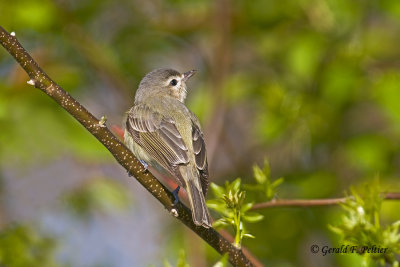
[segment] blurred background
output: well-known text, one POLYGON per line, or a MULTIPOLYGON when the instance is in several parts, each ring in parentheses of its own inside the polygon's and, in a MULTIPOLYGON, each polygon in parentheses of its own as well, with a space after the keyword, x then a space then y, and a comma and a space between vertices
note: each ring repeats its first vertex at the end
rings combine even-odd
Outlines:
MULTIPOLYGON (((383 189, 400 192, 400 2, 396 0, 366 1, 336 0, 269 1, 261 0, 194 0, 141 0, 86 0, 58 1, 7 0, 0 2, 0 25, 10 32, 15 30, 17 38, 53 79, 99 118, 106 114, 108 127, 121 128, 124 113, 133 103, 134 93, 142 77, 154 68, 169 67, 182 71, 197 69, 198 73, 190 80, 187 105, 201 120, 207 144, 211 182, 219 184, 241 177, 245 183, 254 183, 251 166, 269 160, 273 178, 285 177, 285 181, 279 188, 277 198, 328 198, 344 196, 350 185, 358 185, 379 176, 383 189)), ((0 258, 10 266, 163 266, 166 261, 175 265, 182 249, 191 266, 210 266, 220 258, 216 252, 170 216, 160 204, 114 160, 107 150, 70 116, 44 94, 26 84, 28 77, 5 50, 0 48, 0 258)), ((249 225, 250 231, 257 238, 245 240, 244 245, 266 266, 356 266, 361 263, 357 255, 318 255, 310 253, 312 243, 340 247, 339 238, 326 227, 336 222, 343 211, 340 207, 272 208, 261 211, 265 218, 261 223, 249 225)), ((383 223, 400 219, 398 201, 384 202, 381 216, 383 223)))

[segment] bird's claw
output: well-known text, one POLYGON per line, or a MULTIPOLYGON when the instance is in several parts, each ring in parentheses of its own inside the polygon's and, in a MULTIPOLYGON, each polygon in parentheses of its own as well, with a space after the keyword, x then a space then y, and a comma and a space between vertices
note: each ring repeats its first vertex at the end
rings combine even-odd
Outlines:
POLYGON ((179 187, 178 185, 176 189, 172 191, 172 193, 175 199, 173 203, 174 207, 175 206, 177 205, 179 201, 179 197, 178 194, 180 189, 180 185, 179 187))
POLYGON ((139 160, 140 162, 143 166, 145 170, 145 172, 149 170, 148 169, 149 165, 143 160, 139 160))

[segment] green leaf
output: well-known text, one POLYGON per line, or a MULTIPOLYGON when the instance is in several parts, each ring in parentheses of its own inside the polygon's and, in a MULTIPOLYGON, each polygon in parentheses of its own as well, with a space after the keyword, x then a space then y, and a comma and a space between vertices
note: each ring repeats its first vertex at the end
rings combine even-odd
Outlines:
POLYGON ((253 171, 254 177, 255 178, 257 183, 260 184, 264 184, 266 182, 267 178, 267 177, 259 167, 258 165, 254 165, 253 167, 253 171))
POLYGON ((225 193, 225 191, 223 187, 216 185, 218 184, 212 183, 211 182, 210 187, 211 189, 216 198, 221 198, 225 193))
POLYGON ((254 240, 255 236, 248 233, 247 233, 242 236, 244 237, 253 238, 254 240))
POLYGON ((219 219, 213 222, 213 224, 212 224, 214 228, 221 228, 229 225, 230 224, 229 221, 223 218, 222 218, 220 219, 219 219))
POLYGON ((271 185, 274 189, 284 182, 284 178, 282 177, 278 179, 274 181, 273 181, 271 185))
POLYGON ((179 267, 189 267, 189 265, 186 261, 186 258, 184 249, 180 249, 179 254, 179 256, 178 261, 176 266, 179 267))
POLYGON ((241 183, 241 179, 239 178, 235 179, 228 187, 233 193, 235 193, 239 191, 240 189, 241 183))
POLYGON ((242 205, 241 210, 242 213, 244 213, 250 209, 251 209, 254 204, 255 203, 249 202, 251 203, 246 203, 242 205))
POLYGON ((260 221, 264 218, 264 216, 258 213, 250 212, 249 212, 244 215, 242 215, 243 220, 247 221, 248 222, 254 223, 260 221))
POLYGON ((270 177, 271 170, 270 169, 270 165, 268 159, 265 158, 264 161, 263 173, 266 178, 269 179, 270 177))
POLYGON ((264 192, 264 186, 261 184, 244 184, 243 187, 245 190, 257 192, 264 192))
POLYGON ((224 202, 222 200, 218 199, 210 199, 212 200, 207 200, 206 203, 209 208, 215 210, 219 212, 223 212, 226 208, 226 206, 224 202))

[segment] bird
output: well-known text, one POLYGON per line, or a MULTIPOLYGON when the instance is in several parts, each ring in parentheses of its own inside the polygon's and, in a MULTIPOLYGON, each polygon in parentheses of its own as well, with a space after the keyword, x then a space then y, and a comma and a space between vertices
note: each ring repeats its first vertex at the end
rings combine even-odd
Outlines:
POLYGON ((140 83, 135 95, 134 105, 127 112, 124 134, 124 141, 127 146, 142 163, 146 170, 149 165, 164 173, 168 173, 178 184, 177 188, 172 192, 175 197, 174 205, 178 204, 178 193, 181 186, 186 190, 191 207, 193 221, 195 225, 207 228, 211 227, 210 215, 205 202, 209 184, 209 174, 205 143, 199 120, 194 113, 185 106, 185 101, 187 94, 187 80, 194 75, 196 71, 192 70, 183 73, 167 68, 160 68, 147 73, 140 83))

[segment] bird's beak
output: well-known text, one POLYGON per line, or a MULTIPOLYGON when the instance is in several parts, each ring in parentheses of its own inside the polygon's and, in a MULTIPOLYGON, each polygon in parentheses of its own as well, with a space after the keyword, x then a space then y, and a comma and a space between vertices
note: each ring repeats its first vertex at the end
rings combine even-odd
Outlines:
POLYGON ((196 70, 190 70, 190 71, 183 73, 183 80, 186 81, 196 73, 196 70))

